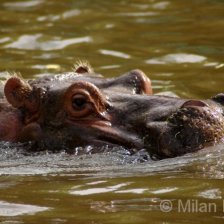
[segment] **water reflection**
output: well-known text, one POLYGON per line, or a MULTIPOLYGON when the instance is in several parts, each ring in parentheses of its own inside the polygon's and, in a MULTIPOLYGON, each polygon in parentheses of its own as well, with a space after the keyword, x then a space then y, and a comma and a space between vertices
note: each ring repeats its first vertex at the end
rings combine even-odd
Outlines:
POLYGON ((160 200, 157 198, 145 198, 141 199, 135 198, 136 199, 119 200, 115 200, 110 202, 104 201, 96 201, 92 202, 90 206, 91 210, 93 210, 100 213, 109 213, 131 211, 147 211, 158 210, 159 212, 159 204, 160 200))
POLYGON ((153 16, 158 14, 155 12, 133 12, 131 13, 121 13, 117 14, 118 16, 131 17, 143 17, 148 16, 146 17, 150 16, 153 16))
POLYGON ((81 11, 77 9, 72 9, 74 10, 69 10, 65 12, 60 15, 53 15, 41 16, 37 18, 37 21, 42 22, 49 21, 53 22, 59 20, 63 20, 74 17, 74 16, 78 16, 81 12, 81 11))
POLYGON ((16 216, 28 214, 32 214, 33 215, 38 212, 42 212, 47 210, 50 208, 37 206, 32 205, 18 204, 14 203, 10 203, 2 201, 0 201, 0 216, 16 216))
POLYGON ((18 9, 23 9, 25 6, 25 8, 34 7, 39 5, 43 3, 45 1, 43 0, 34 0, 30 1, 26 1, 10 2, 10 1, 2 4, 5 6, 5 7, 15 9, 13 8, 18 9))
POLYGON ((125 53, 112 50, 100 49, 102 50, 99 50, 100 53, 104 55, 115 56, 113 57, 118 57, 122 58, 127 59, 131 58, 131 56, 125 53))
POLYGON ((178 53, 176 54, 170 54, 157 58, 150 59, 146 61, 146 63, 151 64, 162 64, 175 63, 179 64, 184 63, 200 63, 205 61, 206 59, 206 57, 198 55, 182 53, 178 53))
POLYGON ((78 190, 76 186, 75 189, 76 190, 72 190, 71 189, 70 194, 79 195, 83 195, 100 194, 110 192, 114 192, 114 191, 116 192, 117 190, 130 184, 131 183, 121 183, 123 184, 114 185, 101 188, 91 188, 93 187, 86 189, 78 190))
POLYGON ((46 41, 42 41, 39 39, 43 38, 43 35, 41 34, 37 34, 33 35, 24 35, 20 37, 19 38, 18 40, 9 44, 5 45, 5 48, 12 48, 30 50, 41 50, 45 51, 56 50, 62 49, 74 44, 87 43, 92 41, 92 38, 87 36, 86 37, 82 37, 66 39, 62 40, 59 38, 53 38, 53 40, 46 41))
MULTIPOLYGON (((206 98, 223 91, 224 78, 223 73, 223 29, 223 1, 199 0, 168 1, 160 0, 117 1, 87 0, 78 1, 36 0, 2 0, 0 4, 0 50, 1 56, 0 71, 16 71, 28 78, 70 70, 76 58, 88 59, 96 71, 106 76, 116 76, 136 68, 142 69, 152 80, 154 93, 162 92, 168 95, 176 94, 183 97, 206 98)), ((0 145, 0 175, 1 179, 0 190, 0 210, 9 217, 0 217, 0 221, 4 223, 114 223, 202 223, 216 223, 223 219, 223 210, 214 214, 208 213, 200 213, 178 214, 176 204, 172 213, 161 213, 159 204, 165 198, 175 202, 179 199, 200 199, 206 202, 216 202, 218 208, 222 208, 224 168, 224 144, 210 147, 202 151, 177 158, 153 162, 144 150, 132 156, 122 148, 117 151, 82 155, 78 153, 85 150, 76 149, 78 155, 72 155, 65 152, 53 153, 47 151, 36 153, 25 152, 22 145, 9 145, 5 143, 0 145)), ((4 81, 8 73, 0 72, 0 79, 4 81)))
POLYGON ((222 199, 222 191, 219 189, 208 189, 210 190, 206 190, 199 193, 198 196, 209 199, 222 199))
POLYGON ((56 153, 45 151, 35 153, 24 150, 24 146, 19 144, 15 145, 2 144, 0 152, 0 175, 27 175, 48 174, 52 174, 60 172, 65 173, 72 173, 75 175, 80 175, 80 172, 85 175, 89 175, 92 171, 96 177, 107 177, 132 176, 153 175, 157 175, 158 173, 175 174, 179 175, 181 173, 187 176, 189 171, 190 171, 189 175, 193 175, 203 177, 210 177, 221 179, 224 177, 223 161, 224 161, 224 148, 222 144, 206 148, 198 152, 171 159, 166 159, 159 161, 153 161, 144 149, 143 150, 132 155, 126 150, 122 148, 118 148, 113 151, 104 149, 105 152, 93 154, 91 152, 85 152, 85 149, 74 149, 74 154, 69 154, 64 151, 56 153))

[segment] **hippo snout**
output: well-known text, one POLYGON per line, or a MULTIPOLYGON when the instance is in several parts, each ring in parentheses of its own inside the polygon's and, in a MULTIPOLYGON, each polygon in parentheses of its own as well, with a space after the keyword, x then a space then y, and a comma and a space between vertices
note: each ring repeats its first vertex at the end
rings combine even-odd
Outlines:
POLYGON ((206 145, 210 143, 214 143, 222 140, 224 136, 224 121, 223 112, 221 108, 215 104, 208 102, 199 101, 195 100, 189 100, 184 103, 179 109, 168 118, 158 138, 158 154, 164 157, 172 157, 180 155, 184 153, 196 151, 202 148, 206 145))

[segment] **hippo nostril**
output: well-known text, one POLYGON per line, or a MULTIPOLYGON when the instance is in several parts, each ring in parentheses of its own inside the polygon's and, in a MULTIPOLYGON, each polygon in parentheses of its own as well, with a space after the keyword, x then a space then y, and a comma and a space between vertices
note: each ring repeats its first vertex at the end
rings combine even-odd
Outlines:
POLYGON ((219 93, 221 94, 218 94, 215 96, 211 98, 213 100, 223 105, 224 105, 224 93, 219 93))
POLYGON ((181 107, 181 108, 192 107, 208 107, 208 103, 207 105, 205 102, 198 100, 189 100, 185 102, 181 107))

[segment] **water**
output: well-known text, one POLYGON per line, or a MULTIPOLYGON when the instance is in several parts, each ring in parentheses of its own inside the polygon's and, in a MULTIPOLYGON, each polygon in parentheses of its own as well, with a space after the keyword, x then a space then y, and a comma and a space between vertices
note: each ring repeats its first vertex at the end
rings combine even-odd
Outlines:
MULTIPOLYGON (((0 5, 0 76, 5 78, 5 71, 21 73, 24 78, 35 78, 44 73, 58 73, 70 70, 77 59, 87 59, 97 72, 107 76, 117 76, 132 69, 141 68, 152 80, 154 93, 166 92, 184 97, 206 98, 223 91, 224 75, 224 61, 223 57, 224 47, 224 2, 220 0, 183 0, 161 1, 155 0, 121 1, 83 0, 77 1, 37 0, 23 1, 1 0, 0 5)), ((113 223, 162 223, 223 223, 224 215, 223 195, 224 155, 224 146, 220 145, 207 148, 199 152, 172 159, 152 161, 144 150, 132 156, 126 150, 121 148, 114 151, 91 155, 92 153, 72 155, 65 152, 53 153, 47 151, 35 154, 24 151, 23 145, 10 145, 2 142, 0 149, 0 223, 8 224, 33 223, 80 223, 84 224, 113 223)))

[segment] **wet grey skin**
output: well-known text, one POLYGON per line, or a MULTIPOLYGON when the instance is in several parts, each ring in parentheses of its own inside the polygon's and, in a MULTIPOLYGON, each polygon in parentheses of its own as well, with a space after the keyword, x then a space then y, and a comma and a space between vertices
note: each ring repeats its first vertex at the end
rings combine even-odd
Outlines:
MULTIPOLYGON (((153 157, 159 159, 178 156, 201 149, 208 145, 222 141, 224 134, 224 125, 223 111, 224 95, 220 94, 208 100, 195 100, 156 95, 152 95, 151 82, 141 70, 134 70, 118 77, 112 78, 105 78, 94 73, 90 66, 78 65, 73 72, 39 78, 35 80, 25 81, 18 77, 12 77, 6 83, 4 88, 5 96, 4 100, 8 102, 8 107, 16 111, 14 118, 17 122, 17 132, 11 137, 5 137, 6 135, 1 135, 1 140, 20 142, 32 142, 36 149, 46 149, 50 150, 73 149, 77 147, 93 146, 97 150, 105 146, 122 146, 128 149, 135 151, 145 148, 153 157)), ((8 118, 4 118, 4 108, 1 112, 3 123, 7 123, 8 118)), ((7 133, 13 129, 8 128, 7 133)), ((0 130, 4 129, 3 124, 0 130)))

